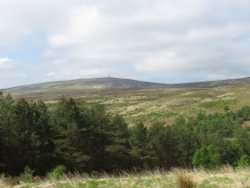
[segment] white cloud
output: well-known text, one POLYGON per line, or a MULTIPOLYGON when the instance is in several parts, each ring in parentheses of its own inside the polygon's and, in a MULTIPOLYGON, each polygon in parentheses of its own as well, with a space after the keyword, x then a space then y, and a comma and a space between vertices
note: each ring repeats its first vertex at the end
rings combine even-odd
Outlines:
POLYGON ((98 30, 98 29, 102 22, 102 18, 99 11, 96 7, 89 7, 83 6, 81 7, 76 7, 69 11, 69 15, 67 19, 66 18, 65 23, 60 30, 57 30, 58 33, 56 33, 49 38, 49 40, 50 44, 54 47, 58 47, 77 44, 79 43, 82 44, 92 38, 98 30))
POLYGON ((14 61, 12 59, 6 58, 0 58, 0 70, 9 69, 11 69, 13 67, 14 61))
MULTIPOLYGON (((47 44, 42 47, 40 64, 17 60, 19 67, 12 71, 23 72, 27 77, 26 82, 31 75, 41 75, 30 79, 35 82, 51 79, 70 79, 82 77, 89 77, 113 75, 137 78, 143 77, 149 80, 155 79, 155 74, 159 75, 159 79, 153 81, 166 82, 172 82, 172 80, 180 80, 186 76, 184 80, 207 79, 236 76, 250 75, 250 70, 246 69, 250 64, 249 44, 250 32, 250 2, 246 0, 222 0, 218 1, 204 0, 153 0, 130 0, 124 1, 110 0, 106 1, 92 0, 24 0, 20 1, 14 0, 1 0, 0 5, 0 49, 17 50, 21 49, 37 31, 45 34, 47 44), (167 72, 172 78, 164 76, 167 72), (181 79, 176 79, 181 75, 181 79)), ((0 70, 7 66, 0 62, 0 70)), ((15 51, 12 58, 16 60, 15 51)))
POLYGON ((46 0, 35 0, 37 1, 29 0, 24 0, 20 1, 16 0, 1 0, 0 3, 0 47, 7 48, 14 48, 22 46, 22 40, 27 37, 31 35, 35 32, 42 32, 49 33, 59 26, 61 24, 65 24, 60 21, 66 19, 69 8, 70 9, 78 4, 78 0, 69 1, 71 0, 52 0, 54 1, 46 0))
POLYGON ((151 72, 155 73, 156 72, 170 72, 179 71, 182 69, 187 69, 190 65, 188 61, 183 58, 179 57, 177 53, 175 52, 163 52, 159 53, 155 53, 150 56, 140 63, 136 65, 136 69, 139 71, 144 71, 149 73, 151 72))

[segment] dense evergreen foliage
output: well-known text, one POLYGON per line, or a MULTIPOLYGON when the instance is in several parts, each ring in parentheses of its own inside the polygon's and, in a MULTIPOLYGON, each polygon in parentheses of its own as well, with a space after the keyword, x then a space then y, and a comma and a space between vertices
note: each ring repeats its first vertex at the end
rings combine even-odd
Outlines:
POLYGON ((113 116, 106 112, 102 105, 89 106, 84 104, 78 104, 73 98, 63 98, 57 103, 50 108, 42 101, 30 102, 23 99, 17 100, 13 100, 10 95, 5 96, 0 94, 0 173, 11 175, 19 175, 28 167, 33 170, 32 173, 39 175, 44 175, 58 165, 64 165, 69 172, 116 172, 122 170, 162 168, 167 169, 174 167, 183 167, 188 168, 193 167, 214 168, 223 164, 228 164, 241 167, 249 165, 250 147, 250 131, 249 127, 243 124, 250 118, 250 107, 244 107, 237 111, 233 112, 226 108, 224 113, 219 113, 207 115, 200 113, 195 117, 189 118, 178 117, 173 125, 166 125, 162 123, 156 123, 149 127, 147 127, 142 123, 129 128, 123 117, 119 115, 113 116))

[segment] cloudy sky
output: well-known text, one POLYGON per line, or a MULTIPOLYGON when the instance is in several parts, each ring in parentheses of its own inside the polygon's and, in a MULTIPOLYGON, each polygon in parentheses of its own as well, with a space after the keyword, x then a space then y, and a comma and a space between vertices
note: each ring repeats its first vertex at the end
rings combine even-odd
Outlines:
POLYGON ((0 0, 0 88, 12 87, 18 85, 58 80, 65 80, 79 78, 104 77, 108 76, 129 78, 150 81, 168 83, 188 82, 232 78, 250 76, 250 0, 244 0, 105 0, 0 0))

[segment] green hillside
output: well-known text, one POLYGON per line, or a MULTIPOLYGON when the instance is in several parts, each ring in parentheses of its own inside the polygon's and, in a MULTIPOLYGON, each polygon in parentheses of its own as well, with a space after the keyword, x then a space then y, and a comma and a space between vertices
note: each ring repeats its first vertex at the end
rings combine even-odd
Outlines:
POLYGON ((134 124, 141 121, 151 124, 156 121, 164 121, 171 124, 176 117, 182 115, 187 116, 191 116, 201 112, 213 113, 214 112, 221 112, 228 107, 233 110, 236 110, 245 105, 250 105, 250 78, 246 78, 231 80, 227 80, 207 82, 180 84, 161 84, 124 79, 114 78, 97 78, 95 79, 82 79, 69 81, 53 82, 19 87, 3 90, 4 93, 11 93, 15 98, 19 98, 23 97, 29 99, 41 99, 45 100, 47 104, 53 104, 62 96, 72 96, 78 98, 79 103, 83 102, 91 105, 96 103, 103 104, 107 110, 114 114, 118 113, 124 116, 129 124, 134 124))
MULTIPOLYGON (((132 124, 142 121, 150 124, 157 121, 164 121, 171 124, 174 119, 180 115, 189 116, 195 115, 199 112, 213 113, 214 112, 223 112, 225 108, 229 108, 233 110, 236 110, 245 105, 250 105, 250 86, 247 85, 243 86, 222 87, 204 88, 199 88, 161 89, 134 91, 127 91, 111 94, 99 95, 80 97, 77 101, 92 104, 99 103, 104 105, 111 113, 118 113, 124 116, 127 121, 132 124)), ((50 103, 55 103, 54 99, 47 102, 50 103)))
POLYGON ((18 97, 22 97, 35 99, 39 98, 46 99, 55 99, 61 96, 74 96, 76 97, 92 95, 97 95, 114 94, 126 91, 146 91, 158 89, 194 89, 211 88, 222 87, 249 86, 250 84, 250 78, 246 78, 226 80, 215 81, 205 82, 187 83, 177 84, 168 84, 156 83, 127 79, 107 77, 105 78, 79 79, 75 80, 51 82, 45 83, 28 85, 5 89, 1 89, 5 93, 10 93, 14 96, 18 97))

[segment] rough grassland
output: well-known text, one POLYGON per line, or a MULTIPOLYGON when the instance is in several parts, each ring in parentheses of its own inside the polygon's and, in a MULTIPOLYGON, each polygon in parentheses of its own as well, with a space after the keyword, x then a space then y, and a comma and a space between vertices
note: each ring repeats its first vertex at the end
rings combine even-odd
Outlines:
MULTIPOLYGON (((118 113, 124 116, 129 124, 132 125, 140 121, 151 124, 157 121, 164 121, 168 124, 171 124, 177 116, 182 115, 186 117, 195 115, 199 112, 213 113, 216 112, 222 112, 226 106, 233 110, 236 110, 245 105, 250 105, 250 85, 243 85, 241 86, 225 86, 205 88, 197 88, 161 89, 131 90, 125 90, 100 92, 96 90, 92 93, 87 93, 83 94, 77 92, 76 96, 73 92, 70 96, 77 98, 80 103, 84 102, 90 105, 98 103, 106 106, 107 110, 114 114, 118 113)), ((58 101, 58 95, 54 96, 52 94, 42 95, 32 93, 29 95, 12 95, 16 98, 21 98, 23 97, 32 100, 42 99, 52 106, 58 101)), ((66 94, 62 92, 61 95, 66 94)))
MULTIPOLYGON (((159 121, 164 121, 168 124, 171 124, 176 117, 183 114, 186 117, 195 115, 199 112, 213 113, 216 112, 223 112, 225 107, 228 107, 233 110, 236 110, 246 105, 250 105, 250 86, 238 86, 236 87, 223 87, 215 88, 193 89, 166 89, 156 90, 134 91, 129 91, 112 94, 89 96, 83 96, 78 99, 80 103, 84 101, 86 103, 90 105, 96 103, 103 104, 112 113, 118 113, 124 116, 129 124, 134 124, 141 121, 150 124, 159 121)), ((49 103, 53 103, 57 101, 46 101, 49 103)))
MULTIPOLYGON (((203 188, 250 188, 250 169, 233 170, 232 168, 227 167, 221 169, 217 171, 207 171, 199 170, 191 171, 181 170, 175 169, 168 173, 159 171, 153 172, 144 173, 139 175, 134 174, 124 174, 119 177, 112 177, 104 176, 101 178, 97 178, 81 177, 77 176, 70 178, 65 177, 60 180, 47 180, 45 179, 35 183, 22 183, 13 187, 24 187, 22 188, 34 187, 38 188, 39 187, 56 187, 60 188, 65 187, 71 187, 78 188, 76 187, 97 188, 125 188, 129 187, 138 188, 144 187, 143 188, 151 187, 158 188, 184 188, 182 182, 190 182, 194 186, 192 187, 203 188), (182 178, 180 181, 180 177, 182 178)), ((3 177, 0 181, 0 187, 12 187, 11 185, 5 183, 3 177)))

